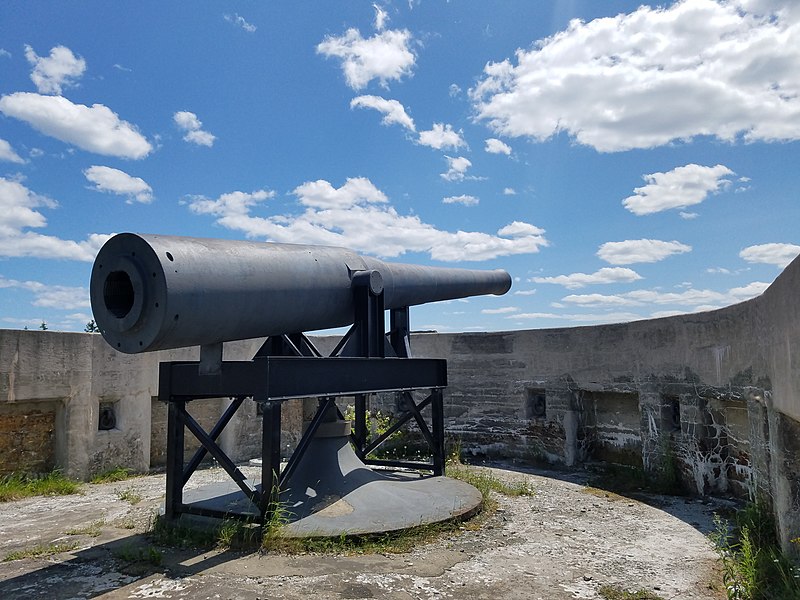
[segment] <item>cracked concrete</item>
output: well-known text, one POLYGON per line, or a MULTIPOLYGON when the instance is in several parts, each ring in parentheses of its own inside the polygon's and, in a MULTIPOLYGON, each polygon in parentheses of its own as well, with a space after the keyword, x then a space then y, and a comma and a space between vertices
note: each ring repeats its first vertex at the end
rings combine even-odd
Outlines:
MULTIPOLYGON (((163 497, 164 476, 152 475, 117 483, 85 486, 82 495, 30 499, 0 504, 0 555, 53 543, 77 542, 76 550, 42 558, 30 558, 0 563, 0 597, 5 599, 45 597, 71 599, 168 598, 266 600, 377 598, 427 600, 467 598, 471 600, 525 599, 532 600, 598 599, 600 585, 613 585, 629 591, 647 589, 665 599, 723 599, 715 554, 706 536, 712 526, 713 511, 728 504, 721 500, 700 501, 666 496, 629 498, 585 486, 586 475, 548 471, 524 472, 494 467, 492 473, 507 480, 527 479, 536 492, 532 497, 498 497, 499 508, 482 529, 473 532, 466 528, 404 554, 328 555, 263 555, 251 552, 161 549, 164 561, 158 566, 123 559, 131 548, 149 548, 151 544, 142 534, 163 497), (98 537, 74 533, 99 521, 103 523, 98 537), (124 499, 142 497, 135 505, 124 499)), ((219 468, 197 472, 188 487, 218 480, 225 475, 219 468)))

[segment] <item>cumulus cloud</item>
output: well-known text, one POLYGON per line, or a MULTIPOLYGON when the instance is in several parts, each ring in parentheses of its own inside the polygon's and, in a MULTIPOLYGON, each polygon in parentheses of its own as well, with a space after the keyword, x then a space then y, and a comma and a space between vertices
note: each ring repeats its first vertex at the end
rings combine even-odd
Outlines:
POLYGON ((528 223, 513 222, 493 235, 481 232, 444 231, 422 221, 417 215, 400 215, 386 197, 368 178, 349 178, 339 189, 323 179, 304 183, 292 191, 303 211, 298 214, 259 216, 253 213, 263 208, 265 201, 274 196, 274 191, 260 190, 252 193, 234 192, 215 199, 193 198, 188 201, 189 209, 196 214, 213 216, 218 224, 229 229, 244 232, 248 237, 263 238, 276 242, 322 244, 343 246, 384 257, 395 257, 408 252, 426 252, 435 260, 450 261, 485 260, 511 255, 535 253, 548 244, 542 230, 528 223))
POLYGON ((622 205, 631 212, 639 216, 676 208, 683 208, 703 202, 710 193, 718 192, 720 188, 729 183, 727 176, 734 175, 730 169, 722 165, 707 167, 694 164, 689 164, 664 173, 658 172, 642 176, 648 184, 634 189, 634 194, 623 200, 622 205))
POLYGON ((667 241, 648 239, 640 239, 638 240, 627 240, 619 242, 608 242, 601 245, 596 254, 601 259, 611 264, 620 265, 658 262, 674 254, 686 253, 691 251, 691 247, 676 241, 667 241))
POLYGON ((21 289, 34 294, 33 306, 67 310, 72 310, 90 307, 89 290, 85 287, 74 287, 54 285, 31 280, 23 281, 6 278, 0 275, 0 289, 21 289))
POLYGON ((381 112, 384 116, 381 122, 385 125, 398 124, 412 131, 415 131, 415 125, 413 120, 406 112, 404 107, 399 101, 392 99, 385 99, 379 96, 369 95, 362 95, 354 98, 350 103, 350 108, 370 108, 381 112))
POLYGON ((444 173, 440 174, 441 177, 449 181, 460 181, 465 178, 467 169, 473 164, 466 157, 456 157, 444 156, 448 164, 448 170, 444 173))
POLYGON ((800 252, 800 246, 786 243, 766 243, 768 244, 755 245, 744 248, 740 251, 739 256, 746 261, 750 263, 760 263, 771 264, 783 268, 787 266, 800 252))
POLYGON ((107 107, 101 104, 95 104, 90 107, 73 103, 61 96, 47 96, 34 93, 18 92, 0 97, 0 112, 6 115, 26 122, 35 129, 44 134, 93 153, 132 159, 139 159, 148 155, 153 147, 138 131, 135 126, 121 119, 107 107))
POLYGON ((14 150, 11 146, 9 142, 1 138, 0 139, 0 160, 5 161, 21 164, 25 162, 14 150))
POLYGON ((503 194, 506 195, 516 195, 517 193, 515 189, 510 187, 506 187, 505 189, 504 187, 503 194))
POLYGON ((511 147, 507 144, 500 140, 495 138, 489 138, 485 140, 485 148, 484 148, 487 153, 500 154, 510 155, 512 151, 511 147))
POLYGON ((70 49, 64 46, 57 46, 52 48, 48 57, 39 57, 30 45, 25 45, 25 55, 28 61, 33 67, 31 78, 40 93, 45 94, 61 94, 63 86, 74 85, 74 81, 83 75, 86 68, 86 61, 80 57, 76 57, 70 49))
POLYGON ((443 198, 442 202, 445 204, 462 204, 466 206, 473 206, 479 204, 479 198, 469 195, 460 195, 458 196, 451 196, 443 198))
POLYGON ((153 200, 152 189, 143 179, 129 175, 123 171, 110 167, 94 165, 83 171, 86 178, 94 184, 94 189, 100 192, 107 192, 127 197, 126 203, 130 204, 134 202, 149 203, 153 200))
POLYGON ((173 114, 173 119, 175 123, 185 134, 183 139, 188 142, 209 147, 213 146, 214 140, 217 138, 212 134, 202 129, 202 123, 195 113, 187 111, 179 111, 173 114))
POLYGON ((584 287, 588 285, 619 283, 628 283, 642 279, 640 275, 631 269, 620 267, 604 267, 593 273, 589 274, 579 272, 568 275, 562 275, 551 277, 535 277, 530 280, 536 283, 548 283, 561 285, 569 289, 575 289, 584 287))
POLYGON ((74 310, 78 308, 89 308, 90 304, 88 287, 72 287, 61 285, 46 284, 39 281, 19 281, 15 279, 7 279, 0 274, 0 289, 18 289, 32 292, 34 296, 33 306, 40 306, 46 308, 54 308, 66 310, 74 310))
POLYGON ((33 192, 20 182, 0 177, 0 256, 11 257, 60 258, 91 262, 102 244, 111 236, 99 234, 90 234, 85 241, 77 242, 39 234, 28 229, 46 227, 47 221, 43 214, 35 209, 42 208, 57 208, 57 203, 51 199, 33 192))
POLYGON ((248 22, 241 16, 236 13, 232 14, 234 15, 228 14, 223 15, 224 20, 237 26, 249 33, 253 33, 257 30, 256 26, 248 22))
POLYGON ((390 80, 398 80, 411 75, 416 58, 410 47, 412 36, 408 30, 384 30, 365 40, 357 29, 350 28, 342 36, 327 36, 316 48, 317 52, 327 57, 334 57, 341 60, 341 66, 347 85, 356 90, 363 89, 372 79, 378 79, 381 85, 386 86, 390 80))
POLYGON ((438 150, 445 149, 455 149, 467 145, 462 136, 463 132, 461 130, 457 131, 453 130, 452 126, 448 124, 438 123, 434 123, 431 130, 420 131, 418 142, 422 145, 431 147, 438 150))
POLYGON ((515 59, 486 64, 481 80, 470 92, 478 119, 487 121, 494 130, 506 136, 528 136, 541 142, 562 132, 599 151, 610 152, 654 147, 699 136, 711 136, 728 142, 792 140, 800 139, 800 12, 789 3, 772 4, 716 0, 678 1, 666 8, 642 6, 632 13, 585 22, 573 19, 565 30, 516 52, 515 59))

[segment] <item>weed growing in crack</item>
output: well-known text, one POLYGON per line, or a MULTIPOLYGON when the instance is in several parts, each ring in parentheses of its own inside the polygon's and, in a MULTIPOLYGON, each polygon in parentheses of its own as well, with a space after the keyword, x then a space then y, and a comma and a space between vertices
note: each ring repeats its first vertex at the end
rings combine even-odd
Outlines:
POLYGON ((714 517, 715 530, 710 535, 722 562, 723 580, 728 600, 796 600, 800 595, 800 568, 794 566, 782 552, 777 539, 774 519, 768 505, 761 500, 747 505, 735 514, 732 524, 718 515, 714 517))

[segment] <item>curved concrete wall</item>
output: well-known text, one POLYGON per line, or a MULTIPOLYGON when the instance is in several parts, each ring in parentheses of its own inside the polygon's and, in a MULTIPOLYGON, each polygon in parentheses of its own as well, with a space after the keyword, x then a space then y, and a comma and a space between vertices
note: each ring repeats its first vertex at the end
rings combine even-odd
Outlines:
MULTIPOLYGON (((415 355, 448 358, 450 385, 446 394, 447 428, 470 452, 575 465, 585 461, 604 460, 627 463, 656 474, 675 458, 684 483, 697 493, 763 494, 772 501, 785 545, 800 529, 800 309, 795 299, 800 293, 800 260, 792 262, 761 297, 716 311, 614 325, 488 333, 415 335, 412 344, 415 355)), ((157 362, 198 357, 197 348, 132 356, 116 353, 96 334, 4 330, 0 332, 0 470, 61 468, 79 479, 118 465, 144 471, 158 463, 163 408, 157 401, 157 362), (115 410, 116 426, 104 432, 98 429, 100 409, 109 406, 115 410)), ((255 406, 249 406, 220 438, 229 455, 243 459, 258 451, 255 406)), ((260 341, 226 345, 226 358, 249 359, 260 341)), ((206 406, 210 421, 225 408, 224 399, 206 406)), ((297 436, 301 427, 299 415, 285 430, 286 437, 297 436)), ((394 409, 391 398, 374 401, 387 410, 394 409)), ((334 338, 319 338, 320 347, 332 346, 334 338)))

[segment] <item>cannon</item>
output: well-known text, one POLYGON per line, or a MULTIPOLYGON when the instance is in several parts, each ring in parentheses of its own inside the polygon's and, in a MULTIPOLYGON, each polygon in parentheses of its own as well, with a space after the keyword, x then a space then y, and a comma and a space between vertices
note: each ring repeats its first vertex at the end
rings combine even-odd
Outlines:
POLYGON ((128 354, 200 345, 200 361, 167 361, 159 363, 158 398, 168 405, 165 518, 176 519, 183 515, 251 520, 266 524, 277 509, 290 514, 290 535, 339 535, 388 531, 465 515, 479 505, 482 497, 471 485, 445 477, 443 388, 447 385, 446 360, 411 357, 409 306, 486 294, 505 294, 512 282, 505 270, 485 271, 390 263, 340 247, 282 244, 125 233, 113 237, 100 249, 92 269, 90 292, 93 315, 106 342, 117 350, 128 354), (249 398, 253 401, 261 422, 261 484, 248 479, 216 440, 249 398), (293 398, 317 398, 318 408, 282 469, 281 404, 293 398), (393 434, 412 420, 430 450, 430 462, 380 459, 373 453, 393 434), (367 401, 372 394, 392 392, 404 409, 383 433, 371 437, 366 423, 367 401), (194 490, 184 495, 184 486, 209 453, 228 474, 233 487, 207 493, 194 490), (204 430, 188 408, 195 401, 228 398, 227 406, 211 430, 204 430), (224 342, 266 337, 251 361, 223 361, 224 342), (351 325, 331 353, 323 355, 306 332, 351 325), (388 475, 371 467, 431 472, 427 479, 388 475), (355 409, 352 427, 335 403, 339 397, 352 397, 355 409), (186 462, 186 430, 200 442, 200 448, 186 462), (413 394, 430 391, 421 401, 413 394))
POLYGON ((353 279, 359 273, 370 272, 370 286, 382 289, 385 310, 485 294, 504 294, 512 284, 507 272, 428 267, 386 262, 338 247, 266 243, 124 233, 112 237, 99 251, 92 270, 90 289, 92 311, 99 328, 108 343, 121 352, 134 353, 333 328, 354 323, 353 279))

